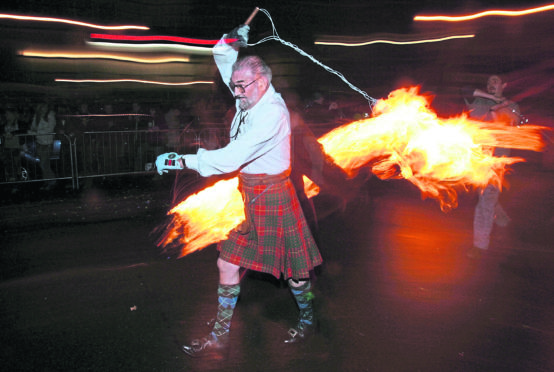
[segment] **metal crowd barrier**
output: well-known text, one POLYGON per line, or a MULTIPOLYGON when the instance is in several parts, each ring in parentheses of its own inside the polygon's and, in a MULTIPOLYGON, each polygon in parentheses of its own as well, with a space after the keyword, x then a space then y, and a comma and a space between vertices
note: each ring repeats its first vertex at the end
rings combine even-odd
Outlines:
POLYGON ((155 162, 158 155, 168 152, 187 153, 196 153, 199 147, 214 149, 224 146, 228 141, 228 131, 223 128, 207 128, 200 130, 140 130, 118 131, 94 131, 75 134, 54 134, 54 141, 45 152, 45 147, 37 144, 36 135, 22 134, 16 135, 17 141, 12 138, 0 137, 0 184, 16 184, 30 182, 46 182, 62 180, 70 180, 73 189, 79 189, 83 180, 88 178, 146 174, 155 174, 155 162), (48 161, 42 161, 41 157, 48 157, 48 161))

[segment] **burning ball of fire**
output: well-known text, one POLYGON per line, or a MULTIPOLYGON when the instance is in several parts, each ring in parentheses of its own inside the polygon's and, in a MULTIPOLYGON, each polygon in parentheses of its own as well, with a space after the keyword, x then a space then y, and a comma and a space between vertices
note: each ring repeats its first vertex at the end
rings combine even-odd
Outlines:
MULTIPOLYGON (((327 154, 352 177, 363 167, 370 167, 373 173, 382 179, 405 178, 420 189, 423 197, 431 197, 439 201, 441 209, 445 211, 457 207, 457 192, 484 187, 489 184, 502 188, 504 174, 508 165, 525 160, 517 157, 494 157, 493 146, 538 151, 542 150, 543 142, 540 133, 545 127, 529 125, 518 127, 499 122, 491 123, 469 119, 466 113, 456 117, 444 119, 438 117, 430 107, 431 97, 420 95, 417 86, 393 91, 387 99, 380 100, 376 105, 372 117, 338 127, 318 139, 327 154)), ((237 189, 238 178, 221 181, 187 198, 171 210, 173 220, 166 236, 160 244, 165 245, 176 241, 183 246, 181 256, 226 238, 230 230, 244 220, 243 201, 237 189)), ((311 197, 318 194, 318 186, 304 176, 306 194, 311 197)))

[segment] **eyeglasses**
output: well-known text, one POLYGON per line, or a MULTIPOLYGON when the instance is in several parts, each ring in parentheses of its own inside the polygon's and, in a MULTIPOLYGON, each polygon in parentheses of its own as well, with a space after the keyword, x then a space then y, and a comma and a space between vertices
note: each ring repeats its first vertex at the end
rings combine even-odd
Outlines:
POLYGON ((236 88, 237 89, 242 93, 245 93, 247 87, 248 87, 258 80, 259 79, 256 79, 251 82, 245 85, 240 84, 236 84, 231 81, 229 84, 230 89, 234 92, 236 88))

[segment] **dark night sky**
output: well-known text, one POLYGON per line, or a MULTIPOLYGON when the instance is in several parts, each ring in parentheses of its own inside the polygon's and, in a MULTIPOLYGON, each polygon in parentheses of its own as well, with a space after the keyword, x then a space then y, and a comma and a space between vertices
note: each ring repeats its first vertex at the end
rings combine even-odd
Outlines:
MULTIPOLYGON (((519 9, 546 4, 507 0, 481 1, 426 0, 421 1, 403 0, 374 1, 332 0, 231 1, 203 0, 60 0, 56 1, 28 0, 2 4, 0 12, 68 18, 99 24, 138 24, 150 27, 144 34, 181 36, 206 39, 216 39, 244 21, 256 6, 269 10, 281 38, 294 44, 345 75, 356 85, 380 98, 407 78, 426 89, 446 96, 463 84, 477 84, 485 80, 486 75, 495 72, 505 73, 514 81, 512 93, 528 90, 530 86, 540 86, 535 94, 522 95, 523 104, 541 104, 551 97, 552 86, 544 83, 552 78, 554 42, 551 27, 554 11, 518 19, 492 17, 469 23, 470 32, 476 32, 476 37, 471 40, 402 47, 383 45, 359 48, 322 47, 314 45, 315 38, 322 35, 361 36, 383 33, 406 35, 431 31, 451 32, 457 29, 451 24, 423 25, 412 20, 416 14, 466 14, 494 8, 519 9)), ((0 80, 45 84, 52 80, 47 68, 33 66, 31 73, 20 66, 14 66, 15 57, 12 51, 26 43, 81 42, 86 35, 86 31, 77 32, 67 26, 48 26, 0 20, 2 59, 0 70, 0 80)), ((331 90, 348 91, 344 84, 290 49, 272 41, 250 49, 268 59, 279 70, 278 64, 296 64, 291 75, 295 85, 302 87, 326 83, 331 90)), ((271 33, 270 21, 260 12, 252 23, 250 43, 271 33)), ((215 76, 215 71, 203 71, 206 76, 183 75, 187 79, 215 76)), ((74 69, 66 75, 87 74, 86 70, 74 69)), ((200 63, 211 65, 205 58, 200 63)))
MULTIPOLYGON (((37 0, 4 2, 1 8, 3 12, 18 12, 35 15, 65 17, 98 23, 137 23, 149 26, 154 32, 204 38, 217 38, 224 31, 244 21, 256 6, 267 9, 272 16, 279 31, 292 37, 308 37, 315 34, 367 34, 377 32, 405 32, 409 30, 413 16, 422 13, 461 13, 481 10, 492 7, 517 8, 529 5, 522 2, 508 0, 470 1, 430 0, 425 1, 399 0, 376 1, 344 0, 313 0, 309 1, 293 0, 266 1, 177 0, 59 0, 55 1, 37 0)), ((267 20, 258 20, 254 27, 263 27, 267 20)))

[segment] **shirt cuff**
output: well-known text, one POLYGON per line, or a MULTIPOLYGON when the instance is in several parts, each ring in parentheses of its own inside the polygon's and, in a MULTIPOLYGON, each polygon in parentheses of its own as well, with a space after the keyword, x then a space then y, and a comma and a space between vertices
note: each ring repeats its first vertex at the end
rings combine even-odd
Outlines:
POLYGON ((185 167, 193 170, 198 171, 198 164, 197 155, 189 154, 187 154, 182 157, 185 163, 185 167))

